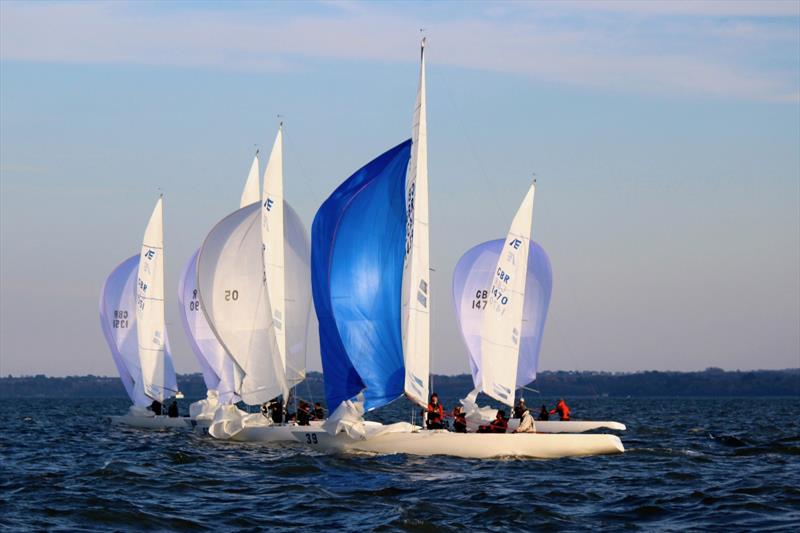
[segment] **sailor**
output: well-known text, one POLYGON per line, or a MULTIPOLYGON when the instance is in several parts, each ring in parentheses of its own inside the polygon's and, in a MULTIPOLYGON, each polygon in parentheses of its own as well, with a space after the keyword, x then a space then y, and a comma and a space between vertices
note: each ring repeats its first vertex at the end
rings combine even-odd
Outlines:
POLYGON ((322 407, 320 402, 316 402, 314 405, 313 418, 315 420, 324 420, 325 416, 323 407, 322 407))
POLYGON ((455 432, 463 433, 467 433, 467 426, 466 415, 463 410, 461 406, 456 406, 453 410, 453 427, 455 432))
POLYGON ((514 433, 536 433, 535 423, 533 417, 528 409, 525 409, 520 418, 520 423, 517 429, 512 432, 514 433))
POLYGON ((168 416, 172 418, 176 418, 179 417, 179 412, 176 400, 173 399, 168 409, 168 416))
POLYGON ((310 425, 310 420, 312 416, 310 405, 304 401, 301 401, 298 405, 297 413, 296 413, 298 425, 302 426, 306 426, 310 425))
POLYGON ((427 407, 427 429, 444 429, 444 408, 439 402, 438 395, 434 393, 430 396, 430 401, 427 407))
POLYGON ((149 408, 155 415, 160 416, 162 413, 162 404, 156 400, 153 400, 153 401, 149 407, 149 408))
POLYGON ((495 420, 488 425, 481 425, 477 432, 480 433, 505 433, 508 428, 508 422, 505 416, 505 410, 498 410, 495 420))
POLYGON ((558 401, 555 409, 548 412, 551 414, 558 414, 561 421, 570 421, 570 410, 563 398, 558 401))
POLYGON ((543 421, 548 421, 549 419, 549 412, 544 404, 543 404, 540 411, 538 420, 543 421))
POLYGON ((283 422, 283 407, 281 401, 276 397, 270 401, 267 407, 271 415, 273 423, 279 424, 283 422))
POLYGON ((513 418, 519 418, 521 419, 523 414, 527 409, 525 404, 525 400, 521 397, 517 404, 514 408, 514 414, 513 418))

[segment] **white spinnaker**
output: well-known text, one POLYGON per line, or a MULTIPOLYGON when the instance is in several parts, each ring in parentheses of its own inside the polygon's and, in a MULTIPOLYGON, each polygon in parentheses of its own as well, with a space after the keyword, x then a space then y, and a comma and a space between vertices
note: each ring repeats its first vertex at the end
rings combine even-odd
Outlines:
POLYGON ((481 330, 482 388, 483 392, 506 405, 513 406, 521 336, 524 305, 524 295, 527 276, 528 258, 535 188, 532 184, 514 218, 505 242, 493 276, 486 309, 484 310, 481 330))
POLYGON ((177 393, 177 382, 170 354, 167 348, 164 308, 164 253, 163 230, 163 199, 159 198, 146 228, 140 257, 136 290, 137 300, 136 312, 138 348, 145 395, 161 402, 177 393))
POLYGON ((145 407, 151 403, 151 399, 144 393, 139 357, 136 320, 136 285, 138 274, 139 254, 127 259, 113 270, 106 280, 101 294, 100 307, 101 327, 108 343, 125 389, 134 405, 145 407))
POLYGON ((430 304, 429 261, 427 129, 426 108, 425 52, 425 38, 421 45, 421 59, 419 85, 414 116, 412 140, 412 151, 406 178, 407 223, 406 230, 406 252, 402 284, 402 328, 405 369, 405 393, 408 398, 420 405, 425 406, 428 400, 430 323, 429 308, 430 304))
POLYGON ((201 367, 206 387, 210 390, 217 390, 219 402, 223 404, 236 403, 239 399, 235 393, 234 364, 232 359, 218 340, 201 310, 197 281, 196 268, 199 249, 190 259, 179 282, 178 296, 179 302, 179 313, 192 350, 195 354, 201 367))
POLYGON ((258 151, 257 151, 252 162, 244 188, 240 200, 240 207, 244 207, 253 203, 260 201, 259 172, 259 166, 258 151))
POLYGON ((284 227, 283 184, 282 125, 278 131, 264 174, 263 193, 261 199, 261 231, 264 273, 272 311, 272 323, 275 330, 275 337, 283 368, 290 387, 303 378, 290 374, 286 362, 286 329, 287 325, 286 308, 284 227))
POLYGON ((237 392, 244 402, 250 405, 261 404, 281 394, 288 395, 288 388, 272 325, 272 313, 264 277, 260 221, 260 203, 239 209, 219 222, 207 236, 201 248, 197 268, 198 285, 202 310, 217 338, 237 364, 237 392))

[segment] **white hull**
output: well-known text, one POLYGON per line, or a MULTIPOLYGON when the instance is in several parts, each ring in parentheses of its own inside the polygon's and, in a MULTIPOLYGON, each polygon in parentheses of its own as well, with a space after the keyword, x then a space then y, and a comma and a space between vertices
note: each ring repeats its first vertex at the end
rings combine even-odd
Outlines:
MULTIPOLYGON (((607 429, 621 431, 625 431, 626 427, 624 424, 612 421, 535 421, 535 425, 537 433, 581 433, 601 429, 607 429)), ((509 428, 512 432, 519 424, 519 419, 513 419, 509 421, 509 428)))
POLYGON ((296 438, 292 433, 300 428, 305 427, 315 431, 320 430, 319 423, 315 425, 309 426, 285 425, 257 426, 245 427, 238 433, 226 440, 241 442, 261 442, 265 443, 282 442, 295 442, 296 438))
POLYGON ((185 428, 189 427, 189 419, 184 417, 153 416, 149 417, 145 416, 125 415, 120 416, 109 416, 112 425, 124 425, 141 428, 152 429, 181 428, 185 428))
POLYGON ((486 459, 497 457, 520 457, 549 459, 624 453, 624 446, 616 435, 598 434, 579 435, 571 434, 510 434, 495 434, 455 433, 441 430, 437 431, 393 432, 383 434, 363 440, 356 440, 343 433, 332 435, 321 429, 298 429, 292 430, 297 442, 328 452, 366 452, 380 454, 397 454, 402 453, 422 456, 445 455, 466 458, 486 459))

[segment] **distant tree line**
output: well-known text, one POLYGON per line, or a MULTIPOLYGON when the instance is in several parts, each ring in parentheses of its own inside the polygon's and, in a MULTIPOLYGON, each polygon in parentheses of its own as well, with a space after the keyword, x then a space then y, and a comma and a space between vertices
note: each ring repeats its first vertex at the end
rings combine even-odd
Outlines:
MULTIPOLYGON (((530 386, 545 396, 673 397, 774 396, 800 396, 800 369, 741 371, 727 371, 717 368, 709 368, 699 372, 672 372, 652 371, 629 373, 549 371, 540 373, 530 386)), ((0 377, 0 398, 102 398, 125 397, 126 393, 118 377, 92 376, 50 377, 38 376, 0 377)), ((464 396, 473 388, 471 375, 433 376, 434 388, 439 394, 448 397, 464 396)), ((178 375, 179 387, 188 400, 205 397, 206 390, 201 373, 178 375)), ((302 397, 320 399, 324 398, 324 384, 322 374, 310 371, 306 380, 299 386, 297 394, 302 397)))

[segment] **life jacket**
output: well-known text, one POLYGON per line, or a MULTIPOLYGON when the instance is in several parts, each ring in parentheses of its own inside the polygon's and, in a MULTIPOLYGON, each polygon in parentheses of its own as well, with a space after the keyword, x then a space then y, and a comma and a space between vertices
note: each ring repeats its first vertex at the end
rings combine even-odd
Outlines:
POLYGON ((505 433, 508 428, 508 423, 506 419, 502 418, 499 420, 495 419, 495 420, 491 422, 490 427, 491 432, 496 433, 505 433))
POLYGON ((439 420, 443 419, 444 415, 444 410, 441 402, 434 406, 432 403, 429 403, 427 407, 427 413, 434 415, 429 417, 430 419, 439 420))
POLYGON ((558 413, 561 420, 564 421, 568 421, 570 418, 570 410, 564 401, 558 401, 557 405, 555 410, 551 411, 551 413, 558 413))

